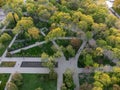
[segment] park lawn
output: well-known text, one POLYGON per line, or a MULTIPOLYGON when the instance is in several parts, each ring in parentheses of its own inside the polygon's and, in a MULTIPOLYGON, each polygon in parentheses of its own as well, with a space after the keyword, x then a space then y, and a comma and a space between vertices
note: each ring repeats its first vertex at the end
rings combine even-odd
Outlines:
POLYGON ((1 80, 0 90, 4 90, 4 86, 5 88, 6 83, 8 80, 10 74, 0 74, 0 82, 1 80))
MULTIPOLYGON (((30 41, 30 39, 26 40, 23 42, 14 42, 12 46, 9 50, 10 51, 11 51, 25 47, 36 43, 37 42, 45 41, 44 40, 44 36, 40 35, 40 38, 36 40, 35 39, 31 39, 30 41)), ((21 39, 16 39, 16 41, 19 41, 21 39)), ((23 38, 22 40, 24 40, 23 38)))
POLYGON ((57 90, 57 80, 50 80, 47 78, 45 78, 49 75, 45 75, 33 74, 25 74, 21 75, 23 76, 23 84, 20 88, 19 86, 19 90, 34 90, 39 87, 43 89, 44 90, 57 90))
POLYGON ((47 43, 46 43, 42 45, 31 48, 27 50, 24 50, 20 52, 13 55, 13 56, 18 57, 40 57, 43 52, 47 53, 48 55, 52 55, 56 52, 52 50, 52 45, 54 45, 50 42, 49 42, 47 43))

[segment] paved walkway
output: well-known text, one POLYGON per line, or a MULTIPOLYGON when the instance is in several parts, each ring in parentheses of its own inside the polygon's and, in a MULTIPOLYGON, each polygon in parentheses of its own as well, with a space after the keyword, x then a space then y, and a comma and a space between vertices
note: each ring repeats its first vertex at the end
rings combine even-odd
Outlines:
POLYGON ((9 48, 13 45, 11 44, 13 44, 15 40, 18 35, 19 34, 16 34, 13 39, 10 43, 9 45, 8 48, 6 48, 6 49, 1 58, 0 62, 1 64, 1 61, 5 58, 8 51, 8 49, 9 48))
POLYGON ((5 14, 3 10, 1 8, 0 11, 0 21, 4 20, 5 18, 5 14))
POLYGON ((20 52, 22 50, 26 50, 40 45, 47 43, 47 41, 44 41, 40 42, 36 42, 35 44, 27 46, 28 47, 21 48, 17 50, 12 51, 9 53, 14 54, 20 52))

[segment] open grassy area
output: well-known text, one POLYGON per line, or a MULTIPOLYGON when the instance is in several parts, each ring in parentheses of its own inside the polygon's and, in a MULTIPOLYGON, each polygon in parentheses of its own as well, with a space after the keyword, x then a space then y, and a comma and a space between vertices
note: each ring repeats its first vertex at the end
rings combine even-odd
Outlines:
POLYGON ((32 40, 28 39, 26 40, 24 39, 20 40, 22 39, 16 39, 17 42, 14 42, 11 48, 9 48, 9 51, 11 51, 25 47, 36 43, 37 42, 39 42, 44 41, 44 37, 41 35, 39 39, 35 40, 36 39, 30 39, 32 40))
POLYGON ((22 51, 13 55, 13 56, 18 57, 40 57, 43 52, 47 53, 49 55, 53 55, 55 52, 51 49, 53 48, 51 48, 53 44, 50 42, 47 43, 36 47, 26 50, 22 51))
POLYGON ((48 77, 48 75, 44 75, 34 74, 23 74, 23 84, 20 88, 19 86, 19 90, 34 90, 39 87, 40 87, 44 90, 57 90, 56 85, 57 87, 57 80, 50 80, 46 77, 48 77))
POLYGON ((0 82, 1 80, 0 90, 4 90, 4 88, 9 77, 9 74, 0 74, 0 82))

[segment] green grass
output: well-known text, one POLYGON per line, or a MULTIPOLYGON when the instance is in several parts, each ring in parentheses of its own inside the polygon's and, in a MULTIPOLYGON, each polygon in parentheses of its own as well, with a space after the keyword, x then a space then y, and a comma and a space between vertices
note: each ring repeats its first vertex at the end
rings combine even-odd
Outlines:
POLYGON ((4 90, 4 88, 6 84, 7 80, 8 82, 9 74, 0 74, 0 81, 2 81, 1 85, 0 86, 0 90, 4 90))
MULTIPOLYGON (((44 40, 44 36, 43 38, 42 34, 38 40, 33 39, 31 40, 27 40, 23 42, 17 42, 13 43, 12 47, 8 50, 11 51, 21 48, 34 44, 37 42, 45 41, 44 40)), ((18 40, 20 40, 19 38, 18 40)))
POLYGON ((2 55, 6 49, 10 42, 9 40, 8 42, 7 42, 3 44, 5 46, 2 48, 0 48, 0 56, 2 56, 2 55))
POLYGON ((23 74, 23 84, 20 88, 19 86, 19 90, 34 90, 39 87, 40 87, 44 90, 57 90, 57 86, 56 88, 57 84, 56 86, 57 82, 56 80, 50 80, 46 77, 48 77, 48 75, 44 75, 34 74, 23 74))
POLYGON ((15 54, 12 56, 18 57, 22 57, 20 56, 25 57, 40 57, 43 52, 47 53, 49 55, 53 55, 55 52, 51 49, 53 48, 51 48, 53 44, 50 42, 47 43, 36 47, 26 50, 25 50, 21 52, 15 54))

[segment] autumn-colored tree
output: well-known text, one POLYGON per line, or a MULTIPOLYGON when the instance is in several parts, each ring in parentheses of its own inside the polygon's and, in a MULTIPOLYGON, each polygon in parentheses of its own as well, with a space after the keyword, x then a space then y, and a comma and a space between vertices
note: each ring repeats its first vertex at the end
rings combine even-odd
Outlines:
POLYGON ((0 38, 0 42, 3 43, 12 39, 12 38, 9 34, 5 33, 3 33, 0 38))
POLYGON ((24 5, 25 5, 23 1, 25 0, 6 0, 6 4, 4 6, 5 11, 8 12, 14 12, 18 14, 20 17, 22 15, 22 11, 24 7, 24 5))
POLYGON ((115 24, 117 21, 117 17, 113 15, 110 14, 110 16, 109 14, 105 20, 105 22, 109 28, 110 27, 115 26, 115 24))
POLYGON ((93 89, 91 90, 104 90, 100 87, 93 87, 93 89))
POLYGON ((66 33, 63 29, 59 28, 56 28, 52 30, 47 34, 46 39, 46 40, 50 40, 60 37, 64 37, 66 33))
POLYGON ((84 31, 86 31, 88 29, 88 25, 87 22, 83 21, 80 21, 78 24, 79 28, 84 31))
POLYGON ((81 41, 78 39, 74 38, 70 40, 71 45, 75 48, 78 49, 80 47, 81 41))
POLYGON ((84 13, 81 17, 81 21, 83 21, 87 22, 87 23, 89 26, 93 24, 94 20, 93 20, 92 16, 88 15, 84 15, 84 13))
POLYGON ((94 78, 97 82, 98 81, 105 86, 107 86, 111 84, 111 79, 109 75, 105 73, 100 72, 96 72, 94 76, 94 78))
POLYGON ((82 13, 79 11, 75 11, 72 16, 72 19, 74 23, 79 23, 81 19, 82 13))
POLYGON ((27 9, 26 9, 29 14, 35 14, 36 12, 36 7, 34 3, 27 3, 26 6, 27 9))
POLYGON ((59 23, 67 23, 65 24, 70 23, 71 19, 71 17, 69 13, 61 12, 57 12, 55 13, 54 14, 51 18, 51 22, 52 22, 56 23, 54 22, 59 23))
POLYGON ((120 13, 120 0, 115 0, 113 6, 115 10, 119 13, 120 13))
POLYGON ((99 9, 93 14, 93 18, 95 22, 100 23, 104 23, 105 19, 107 15, 107 10, 105 8, 101 8, 99 9))
POLYGON ((120 86, 118 84, 114 84, 113 86, 113 90, 120 90, 120 86))
POLYGON ((89 87, 89 90, 92 90, 93 85, 86 82, 87 83, 82 83, 84 84, 80 85, 80 90, 87 90, 89 87))
POLYGON ((113 52, 114 58, 116 58, 120 59, 120 49, 117 48, 113 48, 113 52))
POLYGON ((9 12, 6 17, 5 22, 6 25, 8 25, 8 27, 14 28, 19 20, 20 19, 17 13, 9 12))
POLYGON ((46 20, 50 19, 51 15, 55 14, 53 13, 57 10, 56 7, 51 3, 47 1, 49 0, 43 1, 39 0, 38 3, 39 3, 38 6, 37 10, 38 14, 39 17, 46 20))
POLYGON ((7 90, 18 90, 18 88, 14 83, 10 82, 8 82, 6 86, 7 90))
POLYGON ((14 83, 18 86, 22 85, 22 82, 23 78, 21 74, 17 72, 13 74, 11 79, 11 83, 12 82, 14 83))
POLYGON ((5 3, 5 1, 4 0, 0 0, 0 7, 2 7, 5 3))
POLYGON ((16 26, 13 31, 13 33, 17 33, 21 31, 26 31, 30 28, 34 26, 33 19, 30 17, 21 17, 23 18, 19 21, 18 22, 16 26))
POLYGON ((99 47, 97 47, 95 52, 96 52, 97 57, 98 56, 102 56, 103 54, 103 49, 99 47))
POLYGON ((99 23, 93 23, 92 27, 91 27, 94 32, 94 34, 96 34, 100 32, 105 31, 107 28, 105 24, 101 23, 97 24, 99 23))
POLYGON ((29 29, 28 30, 28 34, 34 39, 39 39, 40 35, 38 34, 40 34, 40 30, 38 28, 34 27, 33 27, 29 29))
POLYGON ((66 0, 63 0, 61 1, 62 5, 67 6, 67 8, 71 9, 72 10, 77 10, 79 7, 79 0, 73 1, 75 0, 68 0, 70 1, 66 0))
POLYGON ((120 67, 114 67, 113 70, 115 73, 120 73, 120 67))

